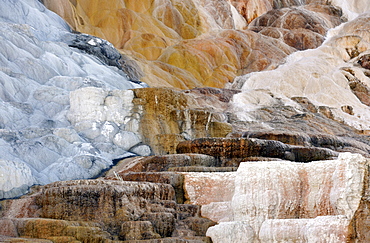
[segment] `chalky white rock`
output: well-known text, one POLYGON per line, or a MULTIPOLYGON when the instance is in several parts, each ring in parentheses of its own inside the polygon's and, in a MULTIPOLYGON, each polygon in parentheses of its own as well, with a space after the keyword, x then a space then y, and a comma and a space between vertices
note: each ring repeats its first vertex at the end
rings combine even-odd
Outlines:
MULTIPOLYGON (((74 38, 68 25, 59 16, 48 10, 38 0, 0 0, 0 9, 0 143, 1 160, 0 173, 0 199, 23 195, 31 185, 49 183, 54 181, 96 177, 103 170, 112 165, 112 159, 124 157, 128 154, 126 150, 141 142, 137 135, 132 135, 134 142, 130 141, 131 137, 124 137, 129 146, 122 146, 123 141, 117 146, 113 144, 113 137, 125 127, 120 125, 128 114, 124 113, 113 112, 114 107, 123 106, 123 102, 130 108, 133 92, 123 92, 115 101, 106 97, 109 92, 115 90, 124 90, 143 87, 144 84, 128 80, 128 76, 116 67, 106 65, 98 57, 69 46, 69 41, 74 38), (104 111, 107 106, 112 113, 104 111), (78 97, 70 93, 75 91, 78 97)), ((108 42, 87 36, 80 37, 89 40, 84 44, 96 46, 104 44, 106 48, 114 48, 108 42)), ((141 149, 142 153, 148 153, 148 149, 141 149)))

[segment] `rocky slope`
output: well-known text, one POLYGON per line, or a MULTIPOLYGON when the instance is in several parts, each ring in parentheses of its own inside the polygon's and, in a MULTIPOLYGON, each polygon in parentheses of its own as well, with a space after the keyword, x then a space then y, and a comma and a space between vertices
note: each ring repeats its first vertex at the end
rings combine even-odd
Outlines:
POLYGON ((70 125, 67 114, 70 106, 70 92, 84 87, 96 87, 122 90, 145 87, 142 83, 130 80, 130 73, 124 73, 121 68, 112 67, 105 64, 108 60, 117 62, 122 57, 111 44, 106 41, 92 36, 72 34, 67 24, 59 17, 46 9, 43 5, 36 1, 2 1, 0 10, 1 30, 1 91, 0 95, 1 105, 0 131, 1 155, 1 171, 11 171, 11 173, 2 173, 0 193, 2 198, 18 196, 24 193, 28 187, 34 184, 45 184, 53 181, 93 177, 112 164, 112 159, 126 156, 128 151, 120 147, 106 149, 97 147, 70 125), (95 56, 89 55, 81 50, 83 45, 92 46, 95 56))
POLYGON ((314 48, 321 44, 327 30, 341 23, 341 12, 339 8, 325 5, 319 1, 305 5, 299 1, 236 1, 220 0, 205 1, 201 0, 193 1, 145 1, 138 5, 136 1, 112 1, 108 4, 103 1, 90 2, 65 0, 58 2, 45 0, 45 5, 66 19, 71 26, 78 31, 95 35, 108 40, 112 43, 122 52, 137 60, 146 75, 141 79, 152 86, 178 87, 182 89, 206 86, 223 88, 226 83, 232 82, 236 75, 274 68, 289 54, 297 49, 314 48), (247 27, 247 23, 261 15, 262 16, 247 27), (283 7, 298 6, 290 9, 283 7), (280 8, 273 10, 273 6, 280 8), (104 11, 100 10, 103 5, 104 11), (265 38, 269 36, 274 38, 265 38))
POLYGON ((368 172, 369 159, 365 159, 361 156, 344 153, 337 160, 313 162, 305 164, 282 161, 258 162, 245 162, 240 165, 237 172, 226 175, 215 175, 208 173, 190 173, 185 175, 185 189, 191 202, 202 205, 202 215, 221 223, 207 230, 207 235, 212 237, 213 242, 364 242, 368 241, 367 224, 361 217, 367 214, 368 172), (204 184, 214 183, 213 190, 220 190, 220 187, 229 192, 221 197, 206 187, 198 187, 204 184))
POLYGON ((184 1, 170 0, 134 1, 30 0, 4 1, 0 5, 1 36, 0 61, 0 89, 1 199, 23 197, 1 201, 0 240, 4 242, 299 242, 369 242, 367 227, 369 151, 370 38, 369 7, 366 1, 325 1, 317 0, 295 1, 206 1, 200 0, 184 1))

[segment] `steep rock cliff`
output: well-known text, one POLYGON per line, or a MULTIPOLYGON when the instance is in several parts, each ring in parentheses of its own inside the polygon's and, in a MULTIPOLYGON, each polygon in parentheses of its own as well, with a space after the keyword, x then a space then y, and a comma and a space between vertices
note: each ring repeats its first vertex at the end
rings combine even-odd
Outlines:
MULTIPOLYGON (((364 242, 368 241, 367 223, 357 216, 367 211, 368 166, 369 160, 357 155, 341 154, 337 160, 316 162, 305 164, 300 164, 281 162, 242 163, 235 175, 235 185, 222 183, 229 186, 225 191, 234 191, 233 196, 220 202, 230 202, 229 206, 233 213, 232 217, 216 226, 210 228, 207 232, 214 242, 235 242, 239 239, 246 239, 242 242, 288 242, 292 241, 307 242, 348 242, 357 241, 364 242)), ((225 219, 226 214, 221 217, 213 212, 218 212, 218 207, 213 207, 203 202, 202 214, 215 219, 225 219)), ((208 189, 201 192, 197 191, 192 200, 202 197, 207 197, 208 189)), ((208 180, 201 176, 200 177, 192 176, 200 180, 208 180)), ((193 190, 193 183, 189 184, 188 190, 193 190)), ((223 204, 219 205, 222 211, 223 204)), ((226 179, 220 179, 221 183, 226 179)), ((218 205, 216 199, 214 204, 218 205)))

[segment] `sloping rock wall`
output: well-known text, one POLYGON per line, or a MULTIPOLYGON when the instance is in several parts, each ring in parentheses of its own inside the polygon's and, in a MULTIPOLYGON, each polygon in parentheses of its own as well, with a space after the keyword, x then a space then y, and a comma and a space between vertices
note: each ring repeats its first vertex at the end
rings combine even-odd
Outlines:
MULTIPOLYGON (((254 93, 250 90, 259 90, 263 89, 262 93, 266 92, 270 95, 277 97, 286 104, 290 103, 286 98, 290 99, 296 97, 306 97, 311 103, 317 107, 327 106, 331 111, 332 118, 336 120, 344 123, 366 133, 369 127, 368 121, 369 109, 365 98, 363 98, 367 91, 369 84, 368 70, 360 65, 367 54, 370 47, 369 42, 369 27, 368 23, 369 13, 364 13, 354 20, 343 25, 329 34, 329 37, 325 43, 317 49, 298 52, 291 55, 286 63, 275 70, 248 75, 237 78, 234 83, 234 88, 239 87, 245 91, 234 96, 234 106, 236 113, 241 112, 236 116, 247 121, 251 118, 244 115, 258 104, 252 102, 250 96, 254 93)), ((263 105, 272 102, 266 99, 260 99, 260 104, 263 105)))
POLYGON ((369 8, 365 1, 325 1, 319 0, 295 1, 183 1, 173 0, 137 1, 52 1, 20 0, 16 1, 2 1, 0 5, 1 36, 3 46, 0 50, 0 146, 2 156, 0 162, 0 196, 8 198, 24 194, 31 185, 67 180, 31 188, 30 193, 18 199, 1 201, 0 241, 57 242, 210 242, 207 232, 215 242, 266 241, 342 242, 354 240, 368 242, 368 160, 370 149, 368 122, 369 66, 368 14, 353 18, 358 13, 369 8), (319 49, 289 55, 298 49, 315 48, 321 44, 329 30, 348 18, 354 20, 332 31, 319 49), (70 26, 39 3, 45 4, 66 19, 70 26), (148 88, 142 81, 165 88, 148 88), (104 175, 100 173, 113 164, 117 165, 104 175), (104 176, 96 180, 69 180, 104 176), (337 154, 347 151, 363 154, 359 155, 337 154), (259 70, 274 70, 268 72, 252 73, 259 70), (109 39, 104 40, 80 31, 109 39), (342 11, 333 5, 343 6, 342 11))
POLYGON ((10 198, 23 195, 32 184, 45 184, 54 181, 87 178, 94 177, 112 164, 111 160, 115 157, 124 157, 127 151, 119 148, 114 151, 101 150, 93 145, 91 140, 79 134, 80 130, 70 124, 66 116, 71 104, 69 96, 71 92, 86 87, 97 87, 109 90, 114 89, 122 90, 145 87, 144 83, 130 81, 130 78, 116 67, 108 66, 103 59, 115 61, 118 53, 111 44, 104 40, 86 35, 86 42, 80 39, 80 45, 95 47, 95 52, 89 54, 79 49, 70 47, 69 39, 78 37, 70 29, 63 19, 47 9, 38 1, 1 1, 0 14, 1 27, 0 70, 0 141, 1 158, 0 169, 1 173, 0 192, 0 198, 10 198), (11 170, 13 176, 8 176, 11 170))
POLYGON ((206 230, 215 223, 208 219, 200 217, 199 206, 180 204, 175 203, 175 191, 170 181, 162 180, 166 177, 158 176, 154 177, 147 174, 146 178, 142 177, 137 180, 127 177, 125 182, 120 176, 118 180, 99 179, 57 182, 35 188, 32 194, 27 195, 20 199, 2 201, 0 234, 18 240, 25 238, 33 238, 35 243, 39 239, 45 239, 54 242, 129 242, 139 240, 147 240, 147 242, 158 242, 162 240, 170 242, 210 242, 209 238, 205 237, 206 230))
POLYGON ((327 242, 345 242, 356 239, 363 243, 367 241, 366 221, 358 215, 364 215, 364 210, 368 202, 366 198, 368 183, 369 160, 359 155, 344 153, 336 160, 315 162, 304 164, 280 161, 272 162, 256 162, 241 163, 235 175, 234 184, 225 183, 226 176, 185 174, 185 191, 189 191, 188 197, 192 202, 202 205, 202 215, 210 217, 220 222, 217 226, 211 227, 206 234, 215 242, 236 242, 238 238, 250 239, 246 242, 265 242, 286 241, 317 242, 323 240, 327 242), (223 186, 225 198, 214 198, 214 193, 206 187, 196 187, 200 184, 213 179, 223 186), (214 212, 224 212, 226 215, 218 215, 214 212), (227 196, 230 191, 234 191, 233 196, 227 196), (361 224, 365 224, 359 228, 354 227, 361 224), (226 204, 229 210, 224 210, 226 204), (209 198, 206 202, 203 198, 209 198))
MULTIPOLYGON (((208 86, 221 88, 239 75, 257 71, 274 69, 288 55, 297 49, 289 47, 286 43, 299 49, 314 48, 321 44, 327 29, 340 24, 341 12, 325 2, 320 1, 310 4, 312 8, 300 9, 292 8, 292 6, 306 5, 301 1, 234 1, 220 0, 214 1, 194 0, 183 2, 175 0, 157 1, 144 1, 140 6, 134 1, 112 1, 108 3, 100 1, 89 2, 64 0, 58 3, 47 0, 43 3, 64 18, 75 30, 97 36, 108 40, 121 51, 137 60, 146 75, 142 80, 152 86, 163 87, 175 87, 183 89, 208 86), (291 12, 290 17, 282 20, 284 27, 279 30, 263 30, 261 35, 247 29, 247 23, 273 9, 285 16, 287 12, 291 12), (311 30, 323 25, 318 33, 311 30), (275 33, 281 33, 282 38, 277 37, 275 33), (100 11, 100 6, 104 6, 104 11, 100 11), (278 10, 285 7, 292 9, 278 10), (271 36, 277 39, 265 37, 271 36)), ((251 24, 263 27, 269 27, 262 24, 251 24)))

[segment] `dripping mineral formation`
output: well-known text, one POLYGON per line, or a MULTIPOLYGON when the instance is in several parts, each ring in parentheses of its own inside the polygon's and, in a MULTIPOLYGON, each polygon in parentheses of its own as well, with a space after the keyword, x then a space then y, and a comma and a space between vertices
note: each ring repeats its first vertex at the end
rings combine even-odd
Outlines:
POLYGON ((1 199, 0 242, 190 242, 240 243, 250 242, 369 242, 368 223, 370 128, 370 6, 367 1, 277 0, 240 1, 236 0, 164 0, 142 1, 22 0, 16 1, 0 0, 0 195, 1 199))

